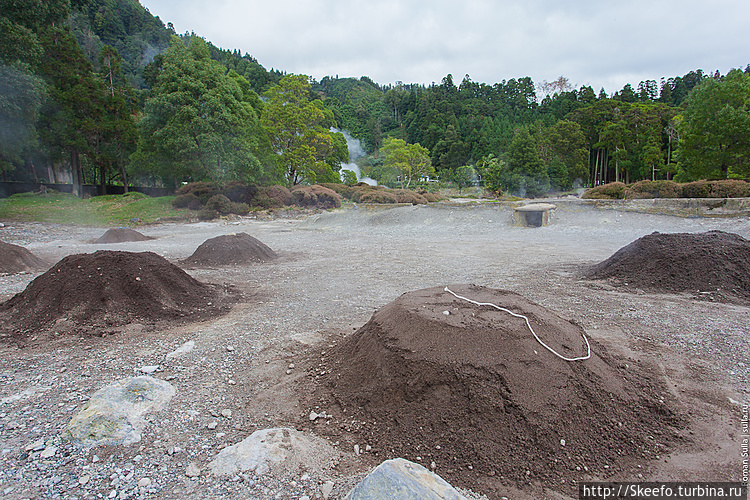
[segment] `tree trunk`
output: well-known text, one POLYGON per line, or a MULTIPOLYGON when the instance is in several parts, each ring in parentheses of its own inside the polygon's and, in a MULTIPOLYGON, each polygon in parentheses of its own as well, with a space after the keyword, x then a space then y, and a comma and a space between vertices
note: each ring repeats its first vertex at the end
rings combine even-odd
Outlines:
POLYGON ((70 163, 72 179, 72 194, 77 197, 80 197, 79 184, 79 179, 78 175, 79 173, 76 162, 77 160, 77 151, 71 149, 71 154, 70 163))
POLYGON ((101 164, 99 171, 99 184, 98 191, 99 195, 106 195, 106 169, 104 164, 101 164))
POLYGON ((127 173, 124 164, 121 164, 120 166, 122 178, 123 180, 124 189, 124 193, 128 193, 128 182, 127 173))

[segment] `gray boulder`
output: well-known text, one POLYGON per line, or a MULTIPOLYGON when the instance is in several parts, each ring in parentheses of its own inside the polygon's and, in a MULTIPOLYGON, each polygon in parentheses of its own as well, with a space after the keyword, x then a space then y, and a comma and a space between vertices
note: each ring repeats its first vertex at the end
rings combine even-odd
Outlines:
POLYGON ((140 441, 145 422, 143 418, 145 414, 161 410, 169 402, 176 392, 175 388, 168 382, 147 376, 140 376, 125 379, 115 382, 97 391, 76 415, 71 420, 63 431, 63 436, 74 444, 90 447, 102 445, 127 445, 140 441))
POLYGON ((397 498, 401 500, 466 500, 465 496, 460 493, 442 478, 420 465, 401 458, 384 461, 347 494, 346 500, 391 500, 397 498))
POLYGON ((232 475, 239 472, 252 471, 259 475, 267 474, 273 467, 279 467, 289 471, 301 468, 307 470, 320 470, 330 466, 330 457, 338 454, 325 440, 313 436, 309 436, 290 428, 271 428, 256 431, 241 442, 223 449, 209 465, 212 474, 216 476, 232 475))

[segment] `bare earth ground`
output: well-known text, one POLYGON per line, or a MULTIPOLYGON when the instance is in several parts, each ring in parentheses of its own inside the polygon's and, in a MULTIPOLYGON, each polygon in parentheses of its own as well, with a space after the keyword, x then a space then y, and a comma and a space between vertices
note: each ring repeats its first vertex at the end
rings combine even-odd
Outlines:
MULTIPOLYGON (((741 401, 750 400, 750 308, 701 300, 691 295, 632 293, 580 278, 581 269, 610 257, 616 250, 651 232, 701 232, 720 229, 750 239, 750 221, 746 218, 691 219, 594 209, 574 204, 561 205, 548 228, 519 228, 511 225, 511 208, 468 203, 369 210, 363 206, 290 219, 257 219, 189 224, 163 224, 137 229, 154 240, 113 244, 91 244, 105 229, 5 222, 0 240, 23 246, 51 263, 67 255, 102 250, 152 251, 174 262, 187 258, 207 238, 243 231, 269 246, 280 256, 278 260, 244 266, 187 270, 199 281, 234 284, 247 298, 223 318, 149 333, 133 324, 114 335, 81 339, 61 336, 58 341, 22 348, 0 346, 0 498, 284 498, 317 497, 325 480, 334 482, 332 498, 342 497, 369 469, 387 457, 366 452, 356 456, 352 447, 357 423, 330 418, 328 425, 340 426, 342 438, 332 443, 339 450, 305 470, 276 471, 268 476, 209 477, 205 468, 222 447, 237 443, 259 428, 299 425, 313 409, 299 404, 298 387, 312 383, 321 370, 319 352, 365 324, 374 312, 408 291, 461 283, 511 290, 583 326, 590 337, 623 357, 652 364, 660 371, 688 424, 679 451, 638 464, 640 472, 604 470, 601 464, 583 464, 579 480, 740 480, 741 401), (130 446, 77 450, 59 439, 60 430, 97 389, 155 364, 161 368, 153 375, 171 382, 178 392, 166 409, 151 416, 141 442, 130 446), (54 457, 42 458, 29 445, 40 440, 59 447, 54 457), (167 361, 164 356, 192 339, 197 347, 185 356, 167 361), (192 461, 204 469, 199 478, 188 478, 184 472, 192 461), (136 485, 148 477, 147 487, 136 485)), ((574 494, 558 487, 553 491, 531 478, 522 484, 477 476, 472 491, 495 498, 568 498, 574 494)), ((22 291, 37 274, 0 275, 0 301, 22 291)), ((432 460, 447 459, 434 450, 432 460)), ((368 443, 354 441, 364 450, 368 443)))

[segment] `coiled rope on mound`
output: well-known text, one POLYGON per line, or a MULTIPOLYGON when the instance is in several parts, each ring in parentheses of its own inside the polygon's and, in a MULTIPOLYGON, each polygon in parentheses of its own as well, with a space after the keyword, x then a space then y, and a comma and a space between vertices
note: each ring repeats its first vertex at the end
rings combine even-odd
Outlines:
POLYGON ((507 309, 492 303, 486 303, 478 302, 457 294, 451 290, 447 286, 443 289, 457 298, 479 306, 490 306, 496 309, 507 313, 515 317, 522 318, 524 319, 529 329, 534 337, 542 346, 561 359, 568 362, 588 360, 591 356, 591 349, 590 344, 585 334, 582 335, 587 347, 587 354, 581 357, 569 358, 560 354, 541 340, 532 327, 527 316, 515 313, 507 309))

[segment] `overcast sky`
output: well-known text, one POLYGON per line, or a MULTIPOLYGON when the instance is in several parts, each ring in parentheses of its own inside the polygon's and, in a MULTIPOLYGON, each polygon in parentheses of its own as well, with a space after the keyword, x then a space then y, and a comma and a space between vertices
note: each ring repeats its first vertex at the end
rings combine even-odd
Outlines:
POLYGON ((165 23, 172 22, 179 34, 190 30, 219 47, 253 55, 265 68, 311 76, 320 81, 324 76, 355 77, 368 76, 378 83, 438 83, 450 72, 457 86, 467 73, 474 82, 492 83, 528 76, 537 84, 564 76, 575 86, 591 85, 597 93, 603 86, 610 95, 630 82, 634 88, 643 80, 683 75, 692 70, 728 72, 731 68, 744 67, 750 62, 748 31, 750 24, 750 0, 573 0, 568 2, 545 0, 210 0, 139 0, 165 23))

